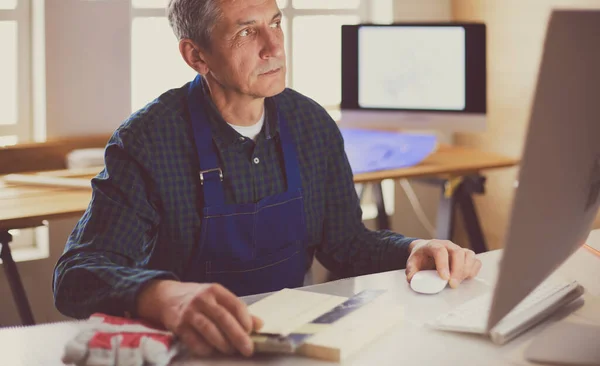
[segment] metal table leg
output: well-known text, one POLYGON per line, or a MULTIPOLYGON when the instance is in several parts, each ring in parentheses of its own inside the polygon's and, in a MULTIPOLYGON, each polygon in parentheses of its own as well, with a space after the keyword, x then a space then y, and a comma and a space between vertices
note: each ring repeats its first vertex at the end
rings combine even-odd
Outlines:
POLYGON ((9 244, 12 240, 12 237, 8 231, 0 231, 0 255, 6 276, 8 281, 23 325, 33 325, 35 324, 32 312, 14 260, 13 260, 9 244))
POLYGON ((436 226, 436 239, 452 240, 453 236, 454 221, 454 216, 457 208, 459 208, 463 216, 466 230, 472 250, 477 253, 484 252, 488 250, 473 200, 473 194, 484 194, 485 177, 477 175, 448 179, 421 179, 420 181, 431 184, 441 185, 441 194, 438 208, 436 226))
POLYGON ((382 188, 382 182, 372 184, 373 190, 373 194, 374 198, 377 208, 377 218, 376 216, 377 224, 377 228, 380 230, 389 230, 391 226, 390 225, 390 220, 385 209, 385 205, 382 188))
MULTIPOLYGON (((448 179, 422 179, 422 181, 442 186, 442 190, 437 214, 436 229, 436 239, 452 240, 454 232, 454 221, 455 209, 458 207, 463 215, 465 226, 471 247, 474 252, 479 253, 487 251, 487 246, 473 200, 473 194, 484 194, 485 177, 478 175, 472 175, 458 178, 448 179)), ((390 220, 386 212, 381 182, 372 184, 373 190, 373 197, 377 206, 377 229, 390 229, 390 220)), ((357 192, 361 198, 364 191, 364 185, 357 188, 357 192)))
POLYGON ((487 246, 473 200, 473 194, 476 193, 480 194, 484 193, 485 177, 479 176, 470 176, 465 178, 456 193, 456 199, 463 217, 471 248, 476 253, 486 252, 488 250, 487 246))
POLYGON ((448 240, 452 240, 454 228, 454 223, 455 195, 453 194, 449 194, 445 184, 442 184, 442 192, 438 206, 436 222, 436 239, 448 240))
POLYGON ((364 196, 365 186, 366 185, 362 183, 358 183, 356 184, 355 185, 355 189, 360 202, 362 200, 364 196))

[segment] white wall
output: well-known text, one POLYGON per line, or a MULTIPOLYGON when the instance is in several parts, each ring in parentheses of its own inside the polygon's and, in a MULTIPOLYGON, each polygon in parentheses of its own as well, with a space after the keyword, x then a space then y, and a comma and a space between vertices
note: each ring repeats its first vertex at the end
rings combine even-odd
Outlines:
POLYGON ((112 132, 130 113, 130 18, 128 1, 46 0, 46 55, 47 137, 51 137, 80 135, 112 132))
POLYGON ((424 21, 440 21, 440 22, 452 20, 452 4, 451 0, 394 0, 394 8, 393 12, 395 21, 417 21, 415 22, 424 21))
MULTIPOLYGON (((52 137, 112 132, 130 113, 130 87, 131 81, 130 60, 130 18, 128 1, 45 0, 46 99, 47 103, 46 114, 47 136, 52 137)), ((53 268, 64 247, 67 236, 75 224, 75 219, 50 222, 50 255, 48 259, 18 264, 19 269, 37 321, 47 322, 65 319, 54 309, 51 291, 51 284, 53 268)), ((451 16, 450 0, 394 0, 394 21, 438 21, 449 20, 451 16)), ((412 213, 402 192, 397 189, 396 215, 392 219, 393 228, 408 235, 427 236, 412 213)), ((0 325, 14 325, 20 323, 4 275, 0 272, 0 325)), ((438 190, 415 184, 415 189, 421 198, 426 212, 431 218, 435 218, 438 190)))

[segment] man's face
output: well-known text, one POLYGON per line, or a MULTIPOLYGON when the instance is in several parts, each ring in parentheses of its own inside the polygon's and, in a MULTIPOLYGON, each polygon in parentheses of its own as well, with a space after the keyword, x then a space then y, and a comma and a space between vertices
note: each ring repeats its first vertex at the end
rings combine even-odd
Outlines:
POLYGON ((280 93, 285 87, 286 60, 285 56, 283 32, 280 26, 281 14, 275 0, 221 0, 221 6, 222 16, 215 26, 212 35, 210 50, 205 53, 205 59, 209 67, 211 74, 223 88, 254 97, 269 97, 280 93))

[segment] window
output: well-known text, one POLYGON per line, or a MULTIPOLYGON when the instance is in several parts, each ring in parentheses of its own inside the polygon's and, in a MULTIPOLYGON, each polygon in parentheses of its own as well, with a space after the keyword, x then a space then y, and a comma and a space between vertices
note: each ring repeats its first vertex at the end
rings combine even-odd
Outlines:
POLYGON ((316 101, 328 110, 336 120, 339 119, 339 105, 341 101, 341 25, 346 24, 355 24, 367 19, 367 1, 353 0, 289 0, 280 2, 280 7, 286 18, 284 31, 288 40, 288 47, 287 52, 288 58, 289 84, 292 88, 316 101))
POLYGON ((13 144, 19 141, 28 141, 31 137, 30 82, 31 78, 30 61, 30 7, 29 0, 0 0, 0 59, 0 147, 13 144))
MULTIPOLYGON (((342 24, 354 24, 366 19, 374 11, 368 6, 372 2, 368 0, 278 0, 278 4, 284 15, 282 25, 285 34, 288 71, 287 80, 288 86, 314 99, 326 108, 336 119, 339 115, 339 106, 341 99, 341 73, 340 68, 341 46, 341 33, 340 28, 342 24)), ((137 110, 168 89, 179 87, 194 78, 195 72, 186 65, 179 54, 177 47, 178 43, 170 28, 164 11, 169 0, 132 0, 132 49, 131 58, 132 80, 132 111, 137 110)), ((377 0, 372 3, 381 1, 386 4, 386 0, 377 0)))
POLYGON ((131 68, 132 88, 131 93, 132 111, 136 111, 169 89, 180 87, 194 78, 195 72, 185 62, 180 55, 178 49, 178 42, 173 33, 166 17, 166 6, 170 0, 132 0, 131 59, 131 68))
POLYGON ((10 245, 13 258, 16 262, 28 261, 47 258, 49 257, 49 233, 47 223, 42 226, 29 229, 20 229, 10 230, 9 232, 12 236, 12 241, 10 245))
MULTIPOLYGON (((178 42, 171 29, 162 9, 147 9, 147 12, 132 12, 145 15, 134 16, 132 20, 131 70, 132 86, 131 94, 132 106, 132 111, 136 111, 169 89, 180 87, 195 77, 195 71, 190 68, 182 58, 178 50, 178 42), (158 16, 154 13, 162 13, 162 16, 158 16)), ((145 0, 150 4, 157 4, 159 0, 145 0)), ((142 0, 134 0, 133 4, 142 0)))

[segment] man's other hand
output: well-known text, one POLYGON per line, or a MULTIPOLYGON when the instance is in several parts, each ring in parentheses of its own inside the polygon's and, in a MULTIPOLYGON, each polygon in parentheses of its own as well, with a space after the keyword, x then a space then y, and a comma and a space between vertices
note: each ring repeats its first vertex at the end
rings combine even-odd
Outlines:
POLYGON ((471 250, 463 248, 447 240, 415 240, 410 245, 411 252, 406 265, 406 272, 407 280, 410 282, 415 273, 421 270, 437 269, 438 273, 442 279, 449 279, 449 283, 452 288, 456 288, 463 280, 475 277, 478 273, 481 267, 481 261, 475 257, 475 253, 471 250))
POLYGON ((191 351, 199 356, 209 356, 215 349, 227 355, 238 351, 245 356, 253 355, 253 343, 249 336, 251 332, 262 328, 262 321, 249 313, 246 304, 224 287, 218 284, 183 283, 175 281, 161 280, 150 283, 140 294, 137 301, 138 312, 141 317, 160 323, 167 329, 173 332, 187 347, 191 351))

